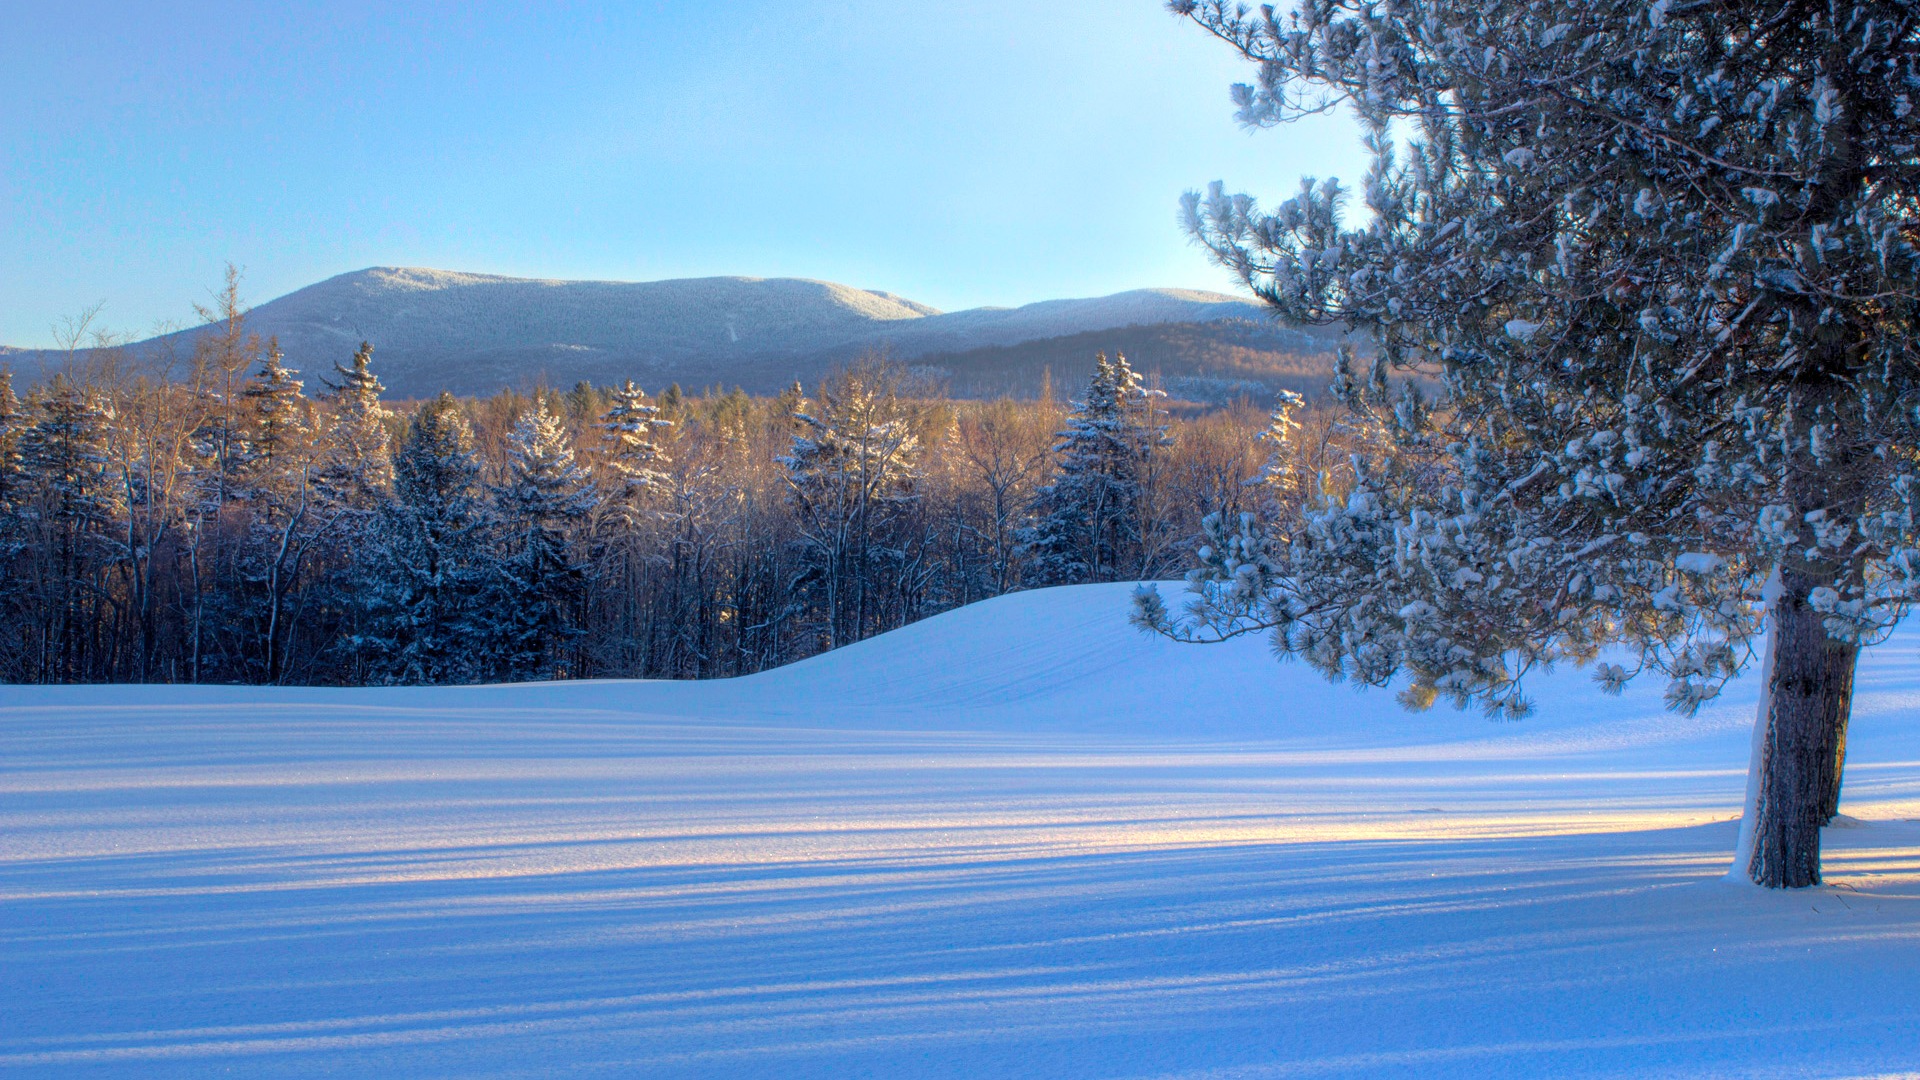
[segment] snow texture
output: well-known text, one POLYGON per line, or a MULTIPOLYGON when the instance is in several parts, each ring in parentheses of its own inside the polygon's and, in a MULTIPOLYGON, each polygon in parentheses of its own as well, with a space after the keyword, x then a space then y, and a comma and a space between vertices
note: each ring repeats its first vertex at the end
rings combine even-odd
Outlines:
POLYGON ((1474 712, 1401 713, 1389 693, 1330 685, 1251 640, 1187 647, 1128 629, 1128 584, 1039 590, 981 603, 771 673, 714 683, 586 683, 418 690, 73 687, 0 690, 0 1075, 47 1076, 725 1076, 729 1077, 1860 1076, 1920 1068, 1920 652, 1910 630, 1864 654, 1850 745, 1845 828, 1826 832, 1828 886, 1784 893, 1726 883, 1756 689, 1746 677, 1691 719, 1668 714, 1651 684, 1610 699, 1575 670, 1538 680, 1534 720, 1494 724, 1474 712))

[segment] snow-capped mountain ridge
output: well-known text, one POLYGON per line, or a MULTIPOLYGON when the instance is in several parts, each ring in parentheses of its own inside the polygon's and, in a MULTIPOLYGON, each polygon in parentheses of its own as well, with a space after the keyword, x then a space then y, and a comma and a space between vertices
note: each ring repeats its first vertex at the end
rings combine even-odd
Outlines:
MULTIPOLYGON (((883 350, 900 359, 1134 325, 1266 317, 1260 307, 1229 296, 1186 289, 1145 289, 1096 298, 1051 300, 1013 308, 978 308, 948 313, 891 293, 818 280, 735 276, 637 282, 531 279, 417 267, 372 267, 331 278, 257 306, 247 316, 252 330, 276 338, 292 367, 324 371, 364 340, 373 342, 381 376, 397 396, 420 396, 446 389, 473 394, 541 379, 560 385, 581 379, 743 383, 753 389, 816 376, 828 366, 866 350, 883 350)), ((57 359, 51 352, 17 351, 8 358, 25 376, 57 359)), ((135 345, 150 350, 164 343, 184 356, 197 329, 135 345)))

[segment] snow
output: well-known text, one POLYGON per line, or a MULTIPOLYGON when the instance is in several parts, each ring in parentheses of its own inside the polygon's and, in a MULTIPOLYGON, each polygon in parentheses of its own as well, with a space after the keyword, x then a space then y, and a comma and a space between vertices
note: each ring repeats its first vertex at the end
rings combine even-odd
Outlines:
POLYGON ((1827 832, 1828 887, 1780 894, 1726 883, 1755 691, 1747 678, 1691 720, 1664 713, 1652 682, 1608 699, 1578 670, 1538 680, 1535 718, 1506 724, 1443 709, 1420 715, 1271 659, 1263 641, 1181 647, 1126 627, 1130 585, 1045 589, 980 604, 772 673, 718 684, 592 683, 428 690, 0 687, 0 1075, 41 1076, 424 1076, 1077 1077, 1884 1075, 1920 1065, 1920 682, 1920 636, 1904 630, 1865 656, 1851 737, 1845 826, 1827 832))
POLYGON ((1684 572, 1704 576, 1716 573, 1725 565, 1725 560, 1715 554, 1698 552, 1685 552, 1676 557, 1674 561, 1676 568, 1684 572))

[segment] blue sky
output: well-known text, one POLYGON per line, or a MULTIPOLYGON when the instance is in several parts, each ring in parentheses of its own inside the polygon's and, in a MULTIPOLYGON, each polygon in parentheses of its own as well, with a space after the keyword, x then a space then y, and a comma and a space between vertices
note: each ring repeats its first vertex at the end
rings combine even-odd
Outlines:
POLYGON ((1186 242, 1175 221, 1179 192, 1216 178, 1269 197, 1290 193, 1302 174, 1357 180, 1365 168, 1350 126, 1330 117, 1251 134, 1233 123, 1227 85, 1252 73, 1224 47, 1166 13, 1158 0, 778 3, 686 4, 96 3, 13 0, 0 54, 0 344, 50 345, 53 322, 102 300, 105 326, 144 334, 162 321, 186 322, 230 261, 243 268, 246 297, 257 303, 329 276, 371 265, 414 265, 528 276, 635 280, 722 274, 813 277, 887 290, 947 309, 1168 285, 1229 290, 1232 282, 1186 242))

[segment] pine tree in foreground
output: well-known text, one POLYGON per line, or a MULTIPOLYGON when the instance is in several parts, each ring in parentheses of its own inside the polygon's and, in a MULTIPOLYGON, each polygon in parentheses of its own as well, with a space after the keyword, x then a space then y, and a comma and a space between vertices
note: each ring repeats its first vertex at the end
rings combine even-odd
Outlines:
POLYGON ((1345 228, 1337 183, 1308 184, 1271 214, 1217 186, 1186 204, 1193 234, 1290 321, 1344 323, 1373 337, 1381 375, 1346 393, 1356 410, 1392 425, 1397 453, 1280 545, 1258 528, 1216 522, 1184 617, 1144 594, 1137 617, 1148 626, 1201 637, 1270 626, 1276 646, 1334 676, 1380 686, 1401 678, 1415 707, 1439 697, 1524 716, 1523 674, 1559 661, 1591 662, 1610 691, 1644 670, 1667 675, 1672 707, 1693 711, 1748 661, 1763 620, 1769 629, 1749 793, 1735 871, 1774 888, 1818 883, 1820 828, 1836 811, 1854 661, 1919 594, 1920 343, 1915 339, 1920 227, 1920 7, 1895 0, 1675 4, 1665 0, 1413 0, 1388 6, 1304 2, 1292 16, 1179 0, 1170 5, 1259 63, 1259 85, 1236 90, 1242 121, 1261 125, 1344 102, 1360 117, 1375 164, 1361 193, 1367 216, 1345 228), (1388 395, 1384 369, 1422 369, 1441 380, 1445 408, 1433 411, 1410 386, 1388 395), (1626 663, 1598 662, 1608 645, 1621 647, 1626 663))

